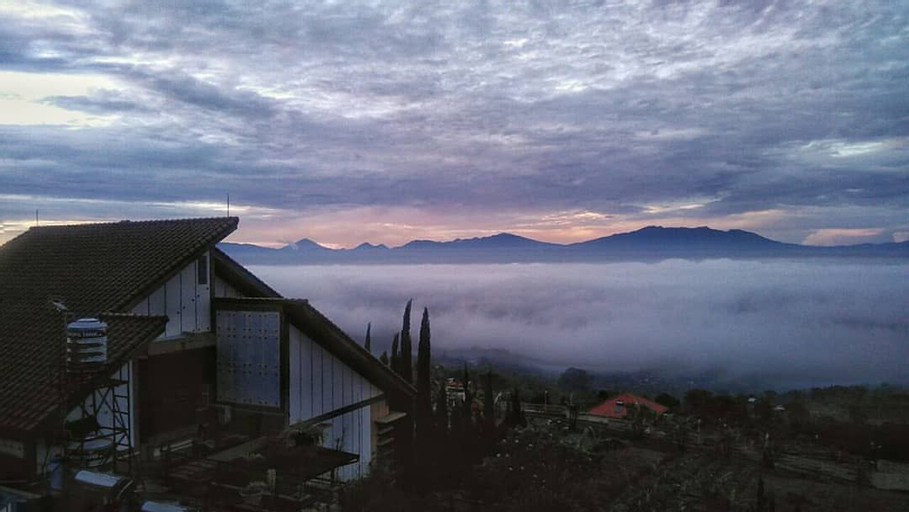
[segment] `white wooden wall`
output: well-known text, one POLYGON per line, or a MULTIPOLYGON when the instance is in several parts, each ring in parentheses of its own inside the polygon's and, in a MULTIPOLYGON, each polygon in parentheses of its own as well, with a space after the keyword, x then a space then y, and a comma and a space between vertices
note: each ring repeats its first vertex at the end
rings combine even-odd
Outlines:
POLYGON ((342 481, 347 481, 367 475, 372 457, 372 426, 370 411, 371 407, 368 405, 333 418, 326 423, 331 423, 331 427, 325 430, 323 441, 323 447, 339 450, 350 453, 359 454, 359 461, 339 468, 337 475, 342 481))
POLYGON ((241 293, 232 286, 215 274, 214 279, 214 296, 217 298, 240 298, 245 296, 241 293))
POLYGON ((295 326, 291 325, 289 329, 289 412, 291 425, 380 395, 381 390, 319 345, 300 332, 295 326))
POLYGON ((164 333, 160 338, 174 337, 186 332, 211 332, 211 319, 210 314, 212 277, 210 255, 206 250, 203 257, 207 260, 208 276, 206 284, 199 284, 198 261, 193 261, 133 308, 132 313, 142 315, 167 315, 169 319, 164 333))
MULTIPOLYGON (((343 408, 383 394, 380 389, 291 325, 289 329, 289 423, 293 424, 343 408)), ((340 476, 346 480, 366 474, 372 455, 370 405, 365 406, 328 420, 332 426, 326 433, 323 446, 359 454, 360 462, 341 469, 340 476)))

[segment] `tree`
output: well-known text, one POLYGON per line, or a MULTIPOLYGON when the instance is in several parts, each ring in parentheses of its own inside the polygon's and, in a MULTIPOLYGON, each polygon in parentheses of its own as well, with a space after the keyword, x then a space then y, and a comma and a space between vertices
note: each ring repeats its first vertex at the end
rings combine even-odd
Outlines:
POLYGON ((412 299, 407 302, 404 313, 403 318, 401 334, 401 348, 400 375, 409 383, 413 383, 412 343, 410 333, 410 320, 412 303, 412 299))
POLYGON ((458 418, 459 418, 458 432, 462 439, 462 443, 466 446, 473 443, 474 430, 473 429, 473 412, 472 407, 474 398, 470 388, 470 378, 467 365, 465 362, 463 373, 464 402, 461 405, 458 418))
POLYGON ((380 356, 379 358, 380 362, 387 366, 391 363, 390 362, 388 356, 387 351, 383 351, 380 356))
POLYGON ((436 458, 435 462, 429 464, 427 469, 433 472, 436 485, 450 483, 452 467, 456 462, 458 456, 450 442, 447 383, 444 377, 440 383, 436 399, 436 406, 433 419, 434 423, 433 433, 434 437, 431 442, 431 451, 436 458))
POLYGON ((684 405, 687 410, 691 412, 698 413, 702 412, 709 404, 712 398, 712 393, 706 390, 705 389, 692 389, 686 392, 684 398, 684 405))
POLYGON ((493 438, 496 426, 495 419, 494 398, 492 384, 492 372, 490 369, 485 376, 484 389, 484 399, 483 422, 484 435, 489 439, 493 438))
POLYGON ((364 346, 367 351, 371 352, 371 323, 368 323, 367 328, 365 339, 364 346))
POLYGON ((592 379, 590 375, 584 370, 572 367, 565 370, 561 375, 558 382, 559 387, 566 391, 573 392, 583 392, 591 390, 592 379))
POLYGON ((523 413, 518 389, 516 387, 512 393, 509 409, 508 420, 508 424, 512 427, 522 427, 527 425, 527 423, 523 413))
POLYGON ((673 396, 666 393, 662 393, 655 398, 655 402, 665 406, 671 409, 677 408, 680 404, 679 400, 673 396))
POLYGON ((391 357, 390 362, 392 370, 400 375, 400 357, 398 352, 399 344, 399 335, 396 333, 393 339, 391 357))
POLYGON ((431 338, 428 308, 424 308, 421 325, 418 349, 417 376, 416 418, 417 422, 417 435, 429 440, 432 422, 431 389, 430 373, 431 369, 431 338), (420 431, 425 431, 425 434, 420 431))
POLYGON ((415 463, 418 471, 415 475, 417 488, 423 491, 427 490, 432 480, 431 476, 434 456, 433 450, 434 438, 431 380, 430 374, 431 366, 430 326, 428 308, 424 308, 421 325, 418 349, 417 374, 417 389, 415 413, 416 444, 415 463))
POLYGON ((470 382, 468 366, 465 362, 463 373, 463 383, 465 398, 464 405, 464 416, 467 418, 472 418, 472 408, 473 396, 470 390, 469 382, 470 382))

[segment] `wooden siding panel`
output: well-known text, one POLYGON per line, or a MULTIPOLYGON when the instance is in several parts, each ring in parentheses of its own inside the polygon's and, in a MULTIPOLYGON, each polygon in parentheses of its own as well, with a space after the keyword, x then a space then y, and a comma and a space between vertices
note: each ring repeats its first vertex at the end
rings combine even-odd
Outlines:
POLYGON ((182 297, 180 282, 181 274, 183 273, 179 273, 173 277, 164 285, 165 306, 165 312, 168 317, 168 322, 165 329, 165 336, 170 337, 179 335, 182 331, 181 325, 182 307, 181 301, 182 297))
POLYGON ((149 315, 149 299, 147 298, 143 300, 132 309, 131 313, 137 315, 149 315))
POLYGON ((313 361, 312 365, 313 371, 312 380, 312 417, 323 414, 323 384, 325 377, 323 370, 323 349, 316 344, 312 344, 313 361))
POLYGON ((291 395, 289 409, 291 422, 303 421, 380 395, 381 391, 374 385, 301 332, 294 326, 289 326, 289 340, 291 347, 289 367, 290 373, 289 383, 291 395))
POLYGON ((372 438, 371 407, 364 407, 359 410, 360 437, 361 441, 359 454, 360 458, 359 466, 360 476, 364 476, 369 472, 373 453, 372 438))
POLYGON ((351 453, 358 454, 360 459, 357 463, 352 464, 338 468, 337 475, 340 480, 349 481, 367 474, 372 457, 372 442, 371 415, 372 406, 368 405, 332 419, 323 439, 323 446, 332 449, 337 449, 351 453))
MULTIPOLYGON (((289 365, 290 370, 289 385, 289 403, 290 422, 295 423, 326 414, 380 395, 381 390, 301 332, 294 326, 289 326, 289 365)), ((346 481, 366 475, 369 471, 375 447, 373 419, 375 405, 366 405, 325 421, 328 425, 323 442, 323 446, 358 454, 360 458, 358 462, 338 469, 337 477, 346 481)))
POLYGON ((163 286, 159 288, 148 297, 148 314, 156 316, 166 315, 165 290, 163 286))
POLYGON ((232 286, 215 274, 214 281, 214 293, 216 298, 239 298, 244 296, 232 286))
POLYGON ((302 403, 301 390, 302 392, 301 380, 302 372, 300 367, 302 359, 301 354, 302 348, 298 333, 295 329, 290 329, 288 339, 288 366, 289 370, 288 381, 288 395, 289 403, 287 408, 290 425, 302 420, 302 403))
POLYGON ((197 332, 196 320, 197 316, 196 305, 196 283, 197 279, 196 266, 196 262, 194 260, 180 272, 181 302, 181 332, 197 332))
POLYGON ((178 336, 185 332, 211 332, 210 310, 211 306, 210 295, 210 289, 208 285, 198 285, 197 262, 193 261, 134 307, 132 313, 146 315, 164 315, 169 316, 165 331, 158 339, 178 336))
MULTIPOLYGON (((312 417, 313 413, 313 345, 311 341, 301 335, 300 339, 301 347, 301 356, 300 367, 301 375, 300 379, 301 391, 301 402, 300 407, 302 419, 312 417)), ((296 328, 290 329, 296 331, 296 328)))
POLYGON ((331 410, 337 409, 345 405, 345 378, 344 378, 347 368, 341 361, 332 356, 333 362, 335 386, 333 390, 333 400, 331 410))
POLYGON ((197 270, 195 279, 196 285, 196 293, 195 297, 196 309, 196 330, 200 332, 211 332, 211 315, 210 311, 211 305, 211 264, 209 252, 207 250, 202 257, 206 260, 205 268, 201 270, 209 269, 205 284, 199 284, 198 263, 195 264, 197 270))

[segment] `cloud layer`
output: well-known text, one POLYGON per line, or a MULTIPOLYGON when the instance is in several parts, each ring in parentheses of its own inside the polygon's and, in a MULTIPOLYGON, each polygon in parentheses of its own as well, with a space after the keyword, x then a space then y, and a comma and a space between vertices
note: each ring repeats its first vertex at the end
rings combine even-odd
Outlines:
POLYGON ((169 3, 15 2, 0 4, 0 131, 0 241, 19 231, 38 207, 48 221, 222 213, 227 192, 245 219, 236 241, 275 242, 309 236, 329 244, 354 245, 364 240, 395 243, 421 237, 442 238, 507 230, 556 241, 576 240, 653 223, 751 228, 787 241, 828 241, 833 230, 850 241, 887 241, 909 229, 904 213, 909 206, 909 94, 908 7, 899 2, 747 2, 537 2, 291 3, 205 2, 169 3))
POLYGON ((712 260, 698 263, 674 260, 658 263, 373 266, 252 267, 254 272, 288 296, 305 297, 361 342, 367 321, 373 324, 373 346, 386 347, 397 329, 405 302, 414 297, 416 311, 430 307, 434 350, 479 347, 505 349, 548 365, 578 366, 590 369, 630 371, 655 368, 684 372, 720 368, 737 377, 759 378, 781 386, 906 380, 904 361, 909 360, 909 323, 904 306, 909 300, 903 278, 909 270, 905 264, 873 264, 836 261, 762 262, 712 260))

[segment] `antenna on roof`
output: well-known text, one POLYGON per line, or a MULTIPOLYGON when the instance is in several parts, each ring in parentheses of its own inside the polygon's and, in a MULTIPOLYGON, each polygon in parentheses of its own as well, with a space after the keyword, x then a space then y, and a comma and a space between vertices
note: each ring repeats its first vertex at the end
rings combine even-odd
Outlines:
POLYGON ((230 214, 230 197, 228 192, 227 194, 227 215, 229 218, 230 214))

